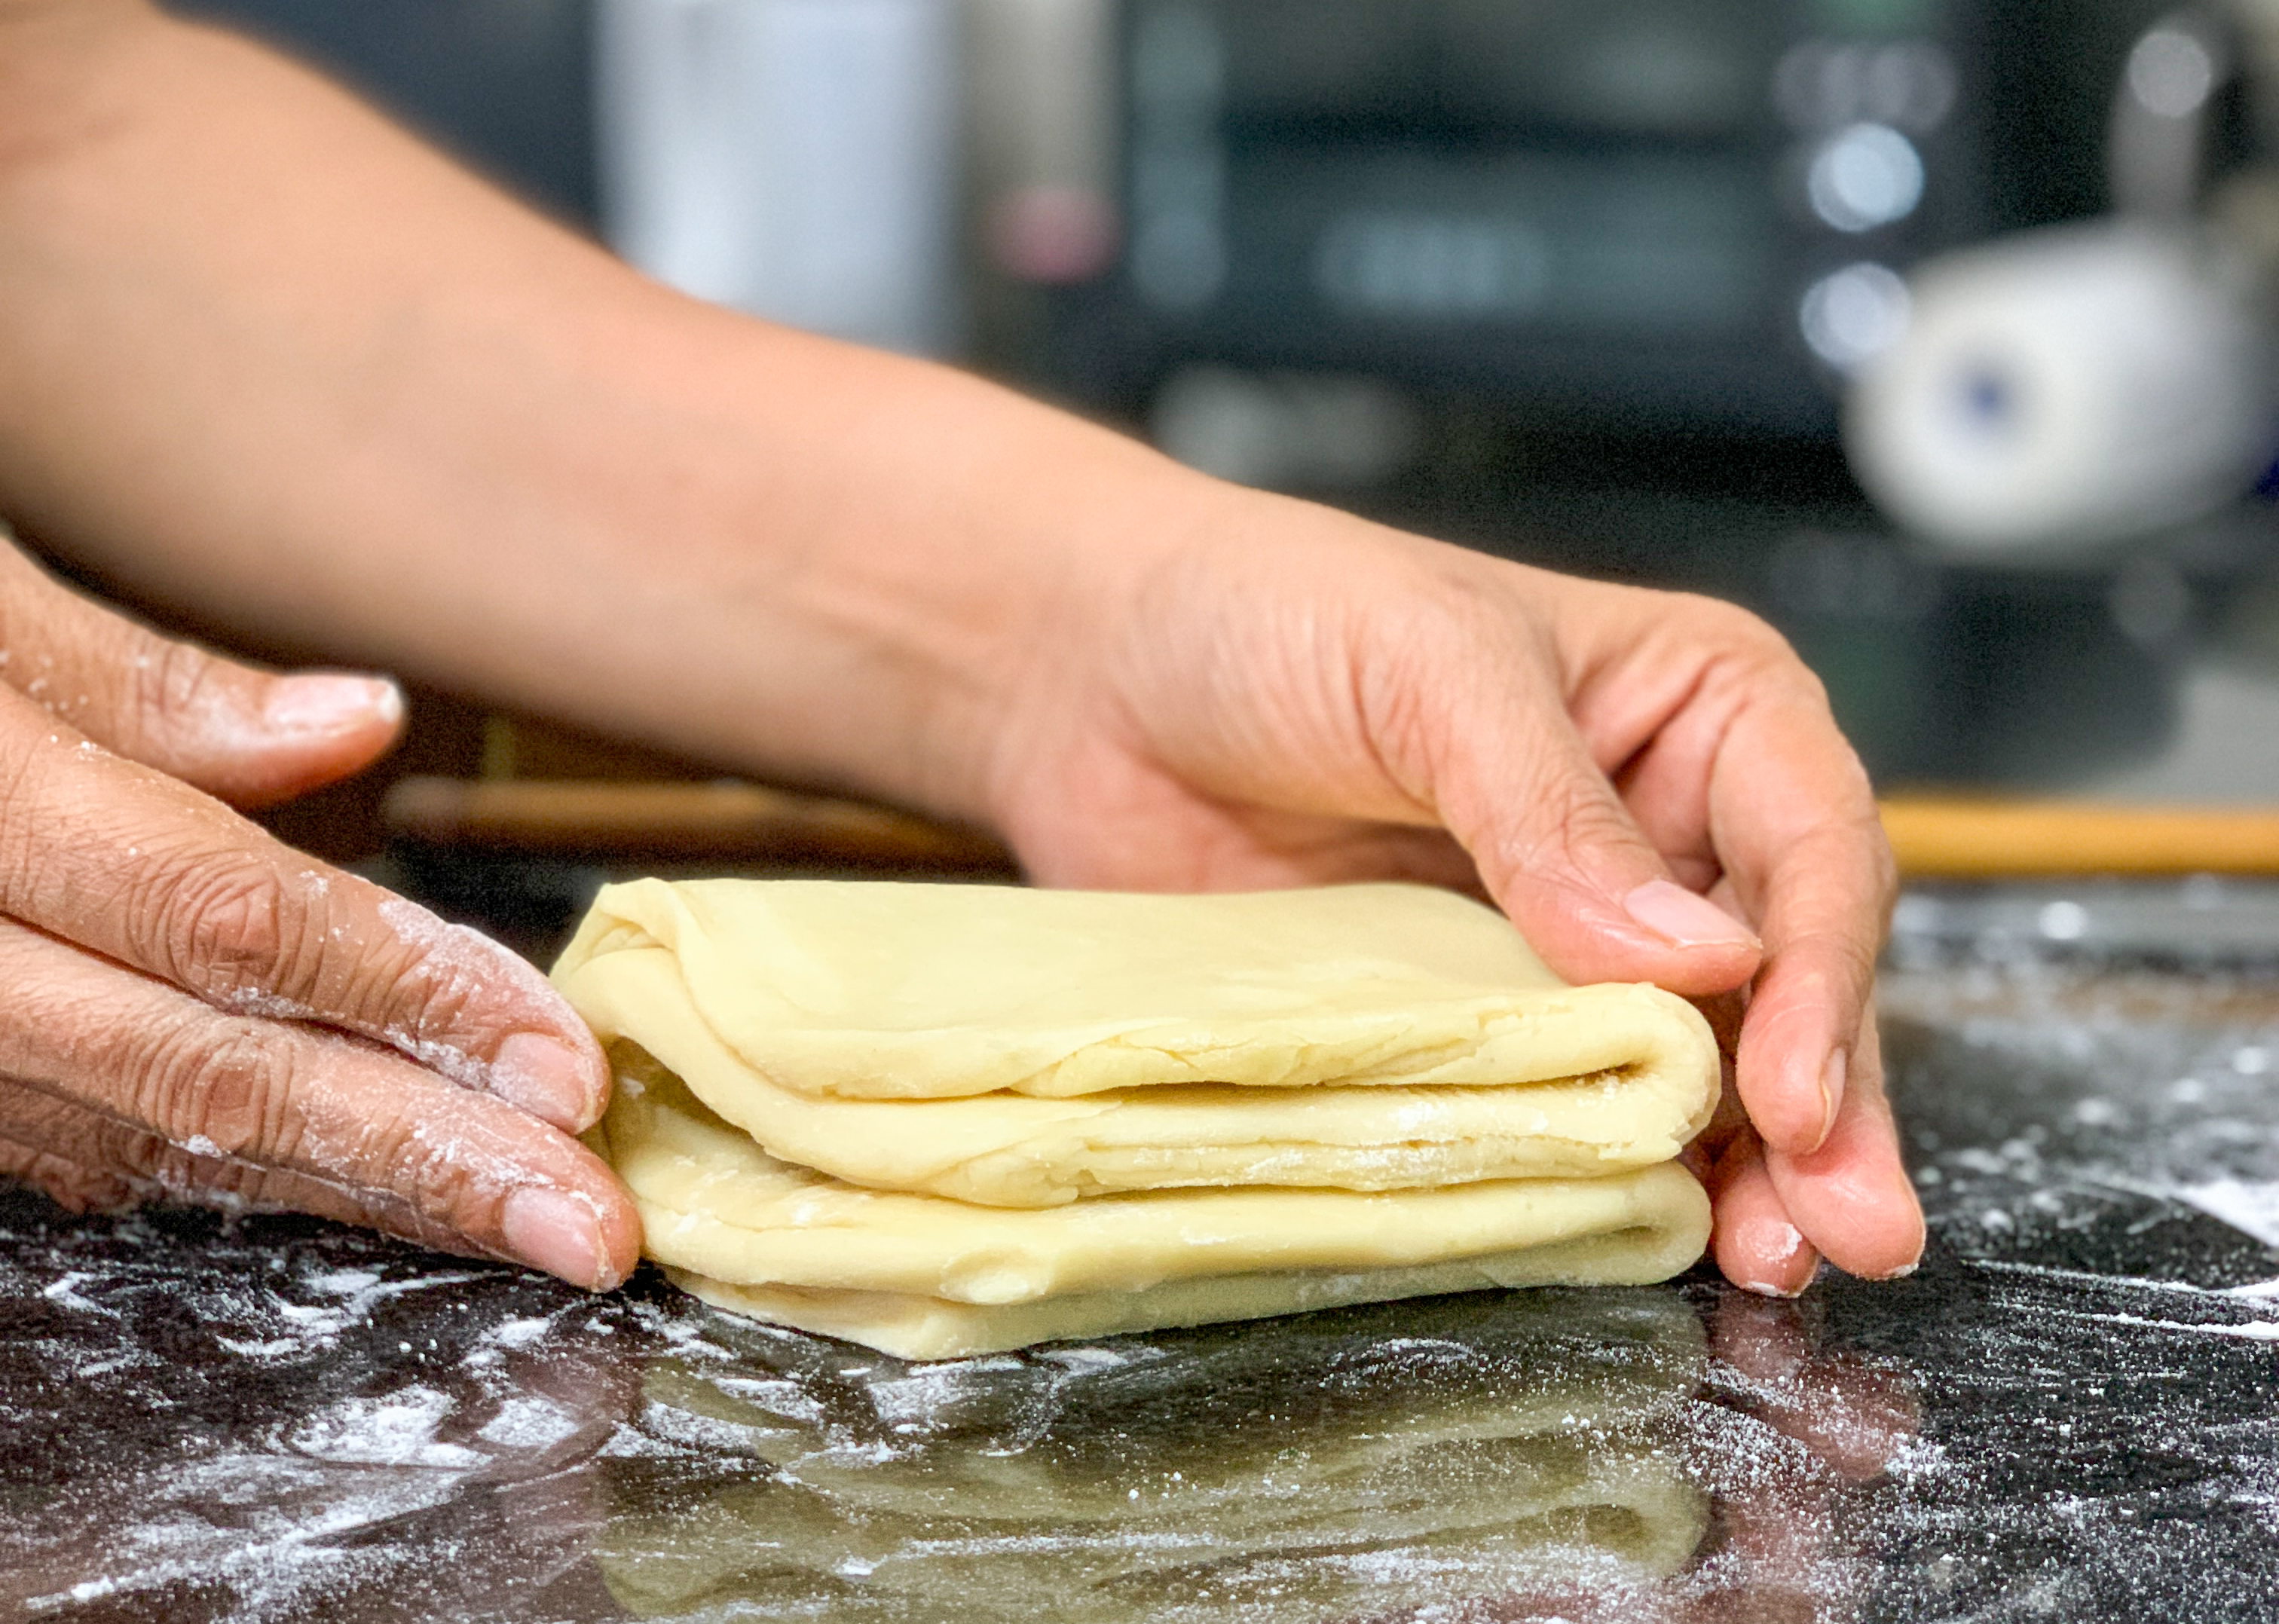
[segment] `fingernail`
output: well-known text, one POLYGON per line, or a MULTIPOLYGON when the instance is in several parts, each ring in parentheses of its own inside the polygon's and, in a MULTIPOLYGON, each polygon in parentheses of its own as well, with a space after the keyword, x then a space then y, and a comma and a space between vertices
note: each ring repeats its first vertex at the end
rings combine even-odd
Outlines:
MULTIPOLYGON (((1791 1224, 1776 1220, 1755 1225, 1761 1242, 1753 1249, 1767 1260, 1776 1264, 1785 1264, 1807 1246, 1803 1236, 1791 1224)), ((1803 1280, 1792 1288, 1770 1280, 1746 1279, 1736 1283, 1744 1290, 1761 1296, 1786 1299, 1801 1297, 1812 1283, 1812 1273, 1807 1273, 1803 1280)))
POLYGON ((263 706, 263 718, 268 725, 281 732, 320 733, 344 731, 378 718, 391 725, 401 720, 404 708, 400 692, 391 681, 326 673, 281 678, 272 684, 263 706))
POLYGON ((589 1125, 596 1102, 596 1080, 586 1058, 558 1039, 531 1033, 516 1033, 504 1039, 489 1068, 490 1092, 507 1102, 551 1122, 579 1130, 589 1125))
POLYGON ((586 1205, 561 1191, 526 1186, 509 1196, 502 1215, 502 1230, 510 1250, 527 1263, 586 1290, 598 1290, 605 1283, 607 1264, 597 1222, 586 1205))
POLYGON ((1753 931, 1713 902, 1668 880, 1656 879, 1636 887, 1623 900, 1624 909, 1634 921, 1680 946, 1736 946, 1757 949, 1762 946, 1753 931))
POLYGON ((1827 1141, 1834 1128, 1846 1086, 1848 1061, 1846 1050, 1839 1046, 1830 1052, 1822 1068, 1819 1083, 1823 1106, 1823 1121, 1820 1134, 1813 1147, 1815 1151, 1827 1141))
POLYGON ((1794 1300, 1805 1295, 1812 1282, 1808 1276, 1806 1281, 1792 1288, 1761 1281, 1745 1281, 1738 1283, 1741 1290, 1760 1297, 1783 1300, 1794 1300))

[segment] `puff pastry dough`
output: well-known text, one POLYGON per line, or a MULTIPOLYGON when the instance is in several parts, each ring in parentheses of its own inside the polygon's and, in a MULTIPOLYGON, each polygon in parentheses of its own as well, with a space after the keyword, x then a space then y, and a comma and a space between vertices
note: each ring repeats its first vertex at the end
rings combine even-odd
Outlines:
POLYGON ((641 1205, 649 1252, 708 1301, 917 1358, 1489 1285, 1659 1280, 1700 1255, 1707 1206, 1692 1179, 1669 1161, 1715 1108, 1718 1058, 1705 1023, 1684 1001, 1645 986, 1567 987, 1498 914, 1446 892, 1396 885, 1181 898, 866 882, 649 882, 605 889, 554 975, 614 1053, 622 1086, 596 1138, 641 1205))

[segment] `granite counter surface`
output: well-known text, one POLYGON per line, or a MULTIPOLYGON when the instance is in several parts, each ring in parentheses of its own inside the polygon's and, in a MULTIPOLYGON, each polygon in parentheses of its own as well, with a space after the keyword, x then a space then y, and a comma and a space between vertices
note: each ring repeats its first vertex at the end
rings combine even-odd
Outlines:
POLYGON ((0 1197, 0 1616, 73 1620, 1912 1620, 2279 1619, 2279 892, 2200 885, 1916 894, 1903 904, 1883 999, 1892 1079, 1935 1238, 1914 1278, 1876 1286, 1831 1276, 1796 1303, 1750 1298, 1702 1273, 1648 1291, 1492 1294, 920 1366, 730 1320, 644 1276, 609 1298, 308 1221, 164 1212, 76 1219, 19 1190, 0 1197))

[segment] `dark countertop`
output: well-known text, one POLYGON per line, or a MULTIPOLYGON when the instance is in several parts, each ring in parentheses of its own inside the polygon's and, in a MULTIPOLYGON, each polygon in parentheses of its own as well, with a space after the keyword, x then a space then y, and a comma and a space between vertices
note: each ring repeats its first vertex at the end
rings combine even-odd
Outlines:
POLYGON ((465 1264, 314 1222, 157 1212, 124 1220, 74 1219, 19 1191, 0 1199, 0 1613, 56 1620, 1250 1620, 2270 1619, 2279 1610, 2279 891, 2200 885, 1915 895, 1902 908, 1884 997, 1887 1047, 1935 1237, 1918 1275, 1885 1286, 1831 1278, 1794 1304, 1748 1298, 1700 1273, 1662 1289, 1477 1296, 921 1367, 718 1316, 648 1276, 600 1300, 508 1268, 465 1264))

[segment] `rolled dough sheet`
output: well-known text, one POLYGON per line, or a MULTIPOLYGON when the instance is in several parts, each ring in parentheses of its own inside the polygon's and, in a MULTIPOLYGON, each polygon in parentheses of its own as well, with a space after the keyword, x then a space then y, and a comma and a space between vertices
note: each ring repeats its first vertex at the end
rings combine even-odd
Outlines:
POLYGON ((679 1076, 704 1104, 777 1158, 862 1185, 1001 1207, 1044 1207, 1119 1192, 1248 1185, 1372 1192, 1516 1179, 1592 1177, 1667 1162, 1707 1121, 1718 1097, 1717 1049, 1702 1017, 1681 999, 1644 985, 1567 986, 1498 913, 1445 892, 1408 885, 1362 885, 1239 895, 1161 896, 872 883, 647 881, 606 888, 554 972, 558 984, 604 1039, 631 1038, 679 1076))
POLYGON ((1589 1179, 1503 1180, 1385 1193, 1263 1187, 1127 1193, 1027 1212, 861 1187, 775 1159, 707 1107, 669 1072, 619 1045, 620 1088, 594 1139, 630 1187, 645 1226, 646 1249, 680 1285, 715 1305, 778 1324, 854 1340, 906 1359, 949 1358, 1066 1338, 1267 1315, 1423 1294, 1549 1283, 1642 1283, 1669 1277, 1699 1258, 1709 1231, 1708 1203, 1698 1183, 1669 1163, 1589 1179))

